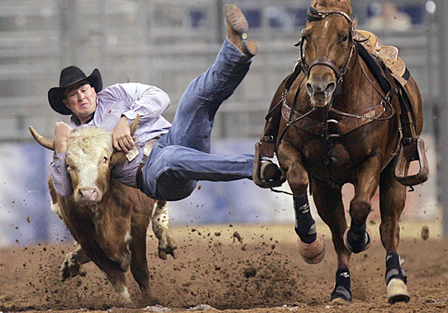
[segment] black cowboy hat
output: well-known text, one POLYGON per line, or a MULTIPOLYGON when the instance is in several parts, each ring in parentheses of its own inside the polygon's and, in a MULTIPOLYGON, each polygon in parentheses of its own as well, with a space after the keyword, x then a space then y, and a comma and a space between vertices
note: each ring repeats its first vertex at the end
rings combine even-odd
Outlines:
POLYGON ((51 107, 57 112, 64 115, 68 115, 73 114, 71 110, 67 108, 63 102, 64 97, 64 93, 67 87, 69 87, 81 81, 87 81, 93 88, 94 86, 96 92, 102 91, 102 85, 103 87, 101 75, 98 69, 94 69, 90 76, 87 77, 82 70, 75 66, 71 66, 64 68, 61 72, 59 83, 59 87, 54 87, 49 90, 48 95, 49 102, 51 107))

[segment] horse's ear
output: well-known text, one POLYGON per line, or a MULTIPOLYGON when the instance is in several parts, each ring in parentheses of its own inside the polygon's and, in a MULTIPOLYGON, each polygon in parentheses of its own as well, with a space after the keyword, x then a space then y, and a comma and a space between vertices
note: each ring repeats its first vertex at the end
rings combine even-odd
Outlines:
POLYGON ((356 18, 355 17, 352 21, 352 29, 355 31, 357 29, 358 25, 358 19, 356 18))
POLYGON ((352 13, 351 0, 337 0, 340 1, 342 10, 350 16, 351 16, 352 13))

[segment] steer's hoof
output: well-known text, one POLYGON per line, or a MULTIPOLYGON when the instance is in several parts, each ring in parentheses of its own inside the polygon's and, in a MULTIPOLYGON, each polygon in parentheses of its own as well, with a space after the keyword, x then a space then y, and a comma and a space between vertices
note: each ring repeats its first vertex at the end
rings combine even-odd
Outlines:
POLYGON ((63 282, 69 278, 79 276, 77 275, 84 276, 86 275, 86 270, 82 269, 81 265, 78 260, 73 257, 73 253, 68 253, 65 258, 65 259, 62 264, 60 270, 60 278, 62 282, 63 282))
POLYGON ((402 280, 397 278, 392 278, 388 284, 387 289, 387 298, 389 303, 393 304, 397 302, 409 302, 410 300, 410 296, 407 290, 407 286, 406 285, 402 280))
POLYGON ((368 227, 367 229, 366 227, 365 236, 360 236, 355 234, 348 228, 345 232, 343 238, 345 246, 352 252, 357 254, 370 248, 371 242, 371 233, 368 227))
POLYGON ((172 233, 170 229, 166 228, 167 229, 160 230, 159 237, 159 247, 158 245, 159 257, 160 259, 165 260, 167 259, 167 255, 171 255, 175 260, 178 256, 178 251, 177 244, 172 233))
POLYGON ((325 243, 324 239, 320 233, 317 233, 315 241, 309 244, 302 242, 300 238, 297 240, 299 253, 307 264, 315 264, 319 263, 324 259, 325 253, 325 243))

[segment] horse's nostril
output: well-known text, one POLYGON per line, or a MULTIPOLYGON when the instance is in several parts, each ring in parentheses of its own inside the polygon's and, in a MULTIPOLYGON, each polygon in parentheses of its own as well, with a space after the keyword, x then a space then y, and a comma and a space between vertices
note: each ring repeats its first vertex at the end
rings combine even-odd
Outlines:
POLYGON ((307 91, 309 95, 312 95, 314 92, 314 90, 311 83, 309 81, 306 85, 307 91))
POLYGON ((330 94, 334 92, 336 88, 336 83, 332 82, 328 84, 325 90, 326 93, 330 94))

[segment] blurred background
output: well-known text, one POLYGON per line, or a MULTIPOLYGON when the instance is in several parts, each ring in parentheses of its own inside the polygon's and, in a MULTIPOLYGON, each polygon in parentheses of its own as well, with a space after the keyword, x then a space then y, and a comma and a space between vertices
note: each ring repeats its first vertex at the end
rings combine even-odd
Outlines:
MULTIPOLYGON (((89 76, 95 67, 101 71, 105 86, 119 82, 140 82, 158 86, 170 94, 172 105, 163 116, 172 121, 179 99, 189 82, 211 65, 226 34, 222 10, 226 0, 0 0, 0 246, 70 240, 65 228, 50 209, 47 182, 52 154, 34 142, 27 129, 31 125, 44 136, 53 137, 54 123, 59 120, 68 121, 68 117, 59 115, 50 108, 47 98, 48 89, 58 86, 60 69, 72 64, 78 66, 89 76)), ((424 101, 425 124, 423 136, 432 173, 428 182, 409 193, 403 220, 411 223, 430 224, 434 238, 448 233, 448 169, 445 159, 448 153, 448 104, 443 91, 448 85, 448 53, 446 47, 448 36, 448 1, 409 0, 383 1, 353 0, 353 17, 357 17, 359 29, 374 31, 383 44, 396 46, 420 88, 424 101)), ((257 41, 260 50, 248 75, 232 97, 222 106, 217 116, 213 133, 213 153, 251 153, 263 130, 265 116, 278 85, 292 70, 298 55, 297 44, 306 21, 306 12, 311 0, 234 0, 249 20, 251 37, 257 41)), ((182 201, 170 203, 171 225, 186 225, 228 223, 289 224, 293 227, 294 216, 291 196, 259 188, 249 180, 227 183, 205 183, 188 198, 182 201)), ((370 218, 373 225, 379 220, 377 198, 370 218)), ((353 191, 347 185, 344 189, 344 200, 347 204, 353 191)), ((290 191, 285 183, 284 191, 290 191)))

